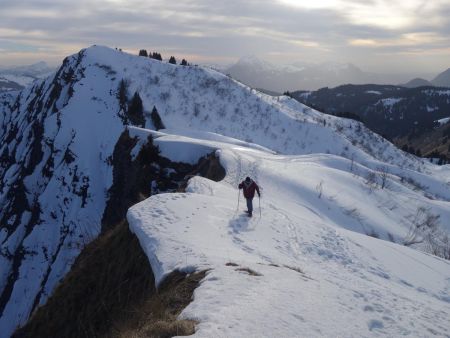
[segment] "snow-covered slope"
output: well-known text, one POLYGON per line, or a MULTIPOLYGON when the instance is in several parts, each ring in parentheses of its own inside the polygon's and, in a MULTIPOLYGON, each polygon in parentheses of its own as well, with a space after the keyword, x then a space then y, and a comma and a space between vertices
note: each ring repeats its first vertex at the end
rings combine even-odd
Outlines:
MULTIPOLYGON (((435 214, 447 217, 450 188, 442 182, 450 182, 449 168, 431 165, 404 153, 357 122, 324 115, 286 97, 273 98, 253 90, 213 70, 192 66, 185 67, 164 63, 148 58, 134 56, 104 47, 91 47, 66 59, 55 76, 37 83, 20 93, 5 95, 0 108, 0 239, 1 245, 0 268, 0 324, 6 337, 16 326, 25 322, 33 309, 44 302, 85 245, 99 234, 109 191, 113 182, 111 156, 120 136, 131 119, 126 112, 128 104, 121 101, 120 84, 124 84, 129 98, 138 92, 143 104, 143 127, 154 129, 150 113, 155 106, 172 136, 164 136, 165 143, 159 143, 164 154, 177 160, 194 162, 208 150, 220 148, 222 143, 239 150, 235 156, 251 153, 256 157, 248 159, 259 173, 258 164, 269 163, 280 171, 276 181, 280 187, 294 185, 291 208, 296 209, 298 190, 310 198, 302 203, 330 221, 322 221, 327 226, 338 226, 366 233, 376 232, 380 237, 389 238, 388 232, 397 240, 401 239, 407 226, 397 222, 408 218, 422 202, 435 214), (390 174, 391 190, 375 188, 372 179, 369 191, 346 188, 365 185, 374 171, 390 174), (314 197, 318 176, 307 177, 316 171, 323 172, 323 197, 316 206, 314 197), (373 204, 366 215, 365 195, 370 195, 369 202, 373 204), (398 195, 400 199, 393 207, 382 204, 395 201, 398 195), (191 154, 192 142, 198 145, 191 154), (182 147, 179 134, 185 141, 182 147), (382 217, 374 221, 371 216, 382 217), (314 168, 310 174, 306 168, 314 168), (300 157, 309 154, 323 154, 300 157)), ((374 180, 381 184, 381 175, 377 174, 374 180)), ((267 179, 276 171, 266 171, 267 179)), ((181 244, 185 239, 177 237, 181 244)))
POLYGON ((227 173, 226 178, 218 183, 199 177, 192 178, 186 193, 157 195, 129 209, 128 219, 148 256, 158 284, 172 270, 190 271, 208 269, 208 275, 196 291, 194 299, 181 316, 198 321, 196 337, 297 336, 307 337, 430 336, 448 336, 450 328, 450 263, 406 247, 360 234, 371 230, 373 235, 401 240, 408 232, 408 217, 415 213, 417 206, 429 206, 444 219, 450 218, 450 206, 448 202, 430 200, 400 182, 398 177, 390 176, 387 189, 372 191, 364 182, 364 174, 368 169, 358 165, 358 175, 351 171, 349 161, 337 156, 321 154, 297 156, 278 155, 217 140, 202 141, 190 140, 172 135, 158 135, 156 141, 167 156, 176 156, 174 149, 181 146, 185 154, 196 154, 201 146, 216 150, 227 173), (241 198, 239 208, 237 184, 247 175, 254 177, 263 189, 260 211, 257 198, 254 218, 242 215, 245 203, 241 198))

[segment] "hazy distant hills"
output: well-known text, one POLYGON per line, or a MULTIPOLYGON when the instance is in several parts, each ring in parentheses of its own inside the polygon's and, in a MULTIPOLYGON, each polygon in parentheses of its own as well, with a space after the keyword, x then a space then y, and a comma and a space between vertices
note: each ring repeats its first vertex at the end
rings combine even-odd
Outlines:
POLYGON ((401 84, 401 86, 409 88, 413 88, 429 86, 435 86, 431 82, 422 78, 415 78, 404 84, 401 84))
POLYGON ((0 67, 0 92, 5 91, 10 91, 19 90, 29 85, 37 79, 41 79, 46 77, 51 74, 54 70, 53 68, 49 67, 46 63, 42 61, 31 65, 11 67, 0 67))
POLYGON ((24 87, 15 82, 2 77, 1 75, 0 78, 0 92, 8 91, 12 91, 24 89, 22 88, 24 87))
POLYGON ((255 56, 242 57, 237 63, 220 70, 245 84, 257 88, 263 88, 268 91, 275 92, 281 92, 297 90, 315 90, 326 87, 335 87, 346 84, 391 84, 396 85, 401 83, 401 86, 412 88, 424 86, 441 86, 450 87, 450 69, 440 74, 430 81, 423 78, 430 75, 423 75, 410 81, 410 75, 388 74, 379 74, 367 72, 350 63, 332 63, 332 62, 316 64, 299 62, 289 65, 276 65, 260 59, 255 56))
POLYGON ((414 88, 427 86, 446 87, 450 87, 450 68, 445 71, 437 75, 433 80, 429 81, 422 78, 416 78, 406 83, 400 85, 402 86, 410 88, 414 88))
POLYGON ((251 56, 242 58, 236 63, 225 69, 224 72, 230 75, 234 78, 246 84, 256 88, 263 88, 270 91, 279 92, 283 92, 287 90, 306 89, 316 89, 328 86, 330 87, 337 86, 344 83, 361 83, 372 82, 376 80, 372 75, 364 72, 352 64, 325 63, 321 64, 302 63, 298 63, 290 65, 275 65, 265 61, 261 60, 254 56, 251 56))

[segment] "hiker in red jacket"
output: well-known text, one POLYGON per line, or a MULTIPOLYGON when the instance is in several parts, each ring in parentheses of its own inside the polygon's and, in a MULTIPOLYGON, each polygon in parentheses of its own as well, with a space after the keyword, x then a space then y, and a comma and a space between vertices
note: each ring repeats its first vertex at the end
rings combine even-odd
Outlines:
POLYGON ((244 181, 239 184, 238 188, 243 190, 244 197, 246 198, 248 211, 247 212, 249 217, 253 216, 252 215, 253 208, 252 201, 254 197, 255 193, 255 189, 258 194, 259 198, 260 196, 260 191, 258 186, 250 177, 246 177, 244 181))

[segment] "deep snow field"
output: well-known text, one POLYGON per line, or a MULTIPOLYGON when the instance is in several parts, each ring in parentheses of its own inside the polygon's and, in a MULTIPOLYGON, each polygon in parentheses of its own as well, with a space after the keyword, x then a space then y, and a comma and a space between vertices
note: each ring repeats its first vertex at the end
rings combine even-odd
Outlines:
MULTIPOLYGON (((131 208, 128 217, 132 231, 136 233, 150 261, 158 284, 168 273, 176 269, 187 271, 210 269, 208 275, 195 292, 194 301, 182 312, 182 317, 198 320, 196 337, 256 337, 267 336, 338 337, 403 336, 420 337, 437 336, 448 337, 450 333, 450 262, 435 257, 401 245, 362 234, 370 228, 381 234, 389 233, 398 240, 406 235, 407 227, 401 225, 406 212, 413 212, 416 205, 427 202, 425 198, 401 185, 392 176, 387 189, 370 191, 363 178, 352 173, 349 160, 326 154, 291 156, 278 155, 231 141, 225 143, 222 137, 213 138, 211 134, 193 139, 153 132, 164 155, 177 160, 181 151, 186 161, 189 154, 194 157, 215 150, 227 172, 225 179, 217 183, 201 177, 192 178, 185 193, 155 195, 131 208), (245 202, 241 195, 238 209, 238 183, 249 174, 263 189, 260 210, 258 198, 254 199, 254 216, 250 219, 243 213, 245 202), (321 197, 317 186, 323 181, 321 197), (392 207, 401 203, 401 208, 392 207), (355 208, 358 212, 347 212, 355 208)), ((448 202, 428 202, 448 217, 448 202)), ((134 129, 136 135, 146 135, 144 130, 134 129)))

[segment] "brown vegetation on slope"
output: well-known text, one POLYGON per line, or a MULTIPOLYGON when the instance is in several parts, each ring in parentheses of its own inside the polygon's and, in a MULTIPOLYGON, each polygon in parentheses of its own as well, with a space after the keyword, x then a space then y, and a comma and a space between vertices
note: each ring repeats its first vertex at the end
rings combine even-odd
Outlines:
POLYGON ((194 322, 176 319, 179 313, 190 303, 194 289, 205 275, 204 271, 188 275, 178 272, 171 273, 157 291, 155 287, 153 274, 147 258, 140 246, 137 237, 131 233, 126 222, 122 223, 103 234, 86 247, 76 261, 71 271, 49 299, 46 305, 37 309, 27 324, 15 333, 14 337, 168 337, 176 335, 188 335, 194 333, 194 322))

